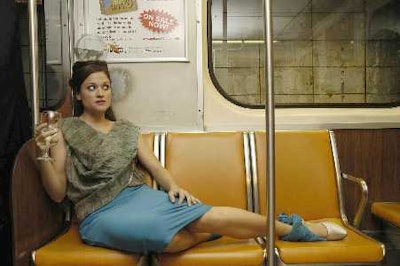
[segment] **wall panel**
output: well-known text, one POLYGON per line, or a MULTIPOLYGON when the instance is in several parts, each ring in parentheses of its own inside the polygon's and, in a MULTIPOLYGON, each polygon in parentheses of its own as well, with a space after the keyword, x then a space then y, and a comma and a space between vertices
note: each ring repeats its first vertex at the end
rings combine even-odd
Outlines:
MULTIPOLYGON (((400 167, 398 166, 400 158, 400 129, 344 129, 342 130, 335 130, 338 150, 339 158, 341 164, 342 172, 364 178, 368 184, 369 192, 369 196, 367 210, 361 226, 363 230, 378 230, 378 224, 370 212, 371 203, 375 201, 400 201, 400 167)), ((354 216, 358 194, 358 192, 355 187, 345 186, 346 204, 346 212, 350 221, 354 216)))

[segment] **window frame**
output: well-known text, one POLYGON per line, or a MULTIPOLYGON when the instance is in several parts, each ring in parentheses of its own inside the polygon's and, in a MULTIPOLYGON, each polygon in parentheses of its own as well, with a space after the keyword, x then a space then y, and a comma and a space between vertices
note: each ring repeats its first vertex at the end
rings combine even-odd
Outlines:
MULTIPOLYGON (((212 51, 213 47, 212 41, 212 16, 211 12, 212 6, 212 0, 207 0, 207 38, 208 60, 208 70, 210 78, 214 86, 217 90, 225 99, 234 104, 241 107, 249 109, 264 109, 266 104, 251 104, 243 103, 229 96, 219 82, 213 70, 214 69, 213 60, 213 55, 212 51)), ((391 108, 400 106, 400 100, 386 103, 275 103, 275 108, 391 108)), ((365 72, 367 67, 368 66, 364 66, 365 72)), ((267 92, 265 95, 267 96, 267 92)))

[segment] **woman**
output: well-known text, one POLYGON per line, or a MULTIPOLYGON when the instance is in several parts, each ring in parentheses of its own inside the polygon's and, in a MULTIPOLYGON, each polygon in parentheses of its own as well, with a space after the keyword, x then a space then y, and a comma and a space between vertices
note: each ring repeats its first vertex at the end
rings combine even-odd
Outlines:
MULTIPOLYGON (((253 238, 266 235, 265 217, 248 211, 229 207, 213 207, 202 203, 195 197, 175 183, 168 171, 164 169, 140 136, 138 127, 127 121, 114 119, 111 109, 111 82, 107 64, 102 61, 75 62, 70 85, 73 90, 77 113, 75 117, 63 119, 59 122, 59 130, 44 132, 40 130, 46 125, 38 125, 36 139, 39 156, 45 151, 46 138, 51 144, 51 154, 53 161, 39 161, 43 185, 51 198, 59 203, 67 196, 72 202, 80 224, 79 228, 81 237, 86 243, 131 252, 145 253, 150 252, 178 252, 189 248, 199 243, 225 235, 236 238, 253 238), (152 189, 143 183, 143 174, 137 167, 138 162, 143 165, 156 181, 166 192, 152 189)), ((296 215, 289 216, 281 215, 276 223, 276 233, 284 241, 311 241, 338 240, 346 237, 346 231, 337 225, 328 223, 306 223, 296 215)))

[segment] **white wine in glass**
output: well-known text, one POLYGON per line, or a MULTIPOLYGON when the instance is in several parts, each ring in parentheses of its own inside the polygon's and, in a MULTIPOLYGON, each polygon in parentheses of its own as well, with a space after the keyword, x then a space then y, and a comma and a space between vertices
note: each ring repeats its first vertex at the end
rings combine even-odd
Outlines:
MULTIPOLYGON (((47 125, 41 130, 43 134, 44 133, 48 131, 54 130, 57 126, 57 121, 61 118, 61 114, 59 112, 50 110, 47 110, 40 113, 40 123, 44 123, 47 125)), ((49 153, 51 137, 46 137, 45 140, 46 144, 45 151, 43 155, 37 158, 39 160, 54 160, 50 157, 49 153)))

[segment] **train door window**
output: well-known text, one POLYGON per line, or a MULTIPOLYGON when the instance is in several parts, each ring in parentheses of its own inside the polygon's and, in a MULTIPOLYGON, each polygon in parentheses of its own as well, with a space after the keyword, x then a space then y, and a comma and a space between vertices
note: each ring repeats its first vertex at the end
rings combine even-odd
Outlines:
MULTIPOLYGON (((396 106, 400 103, 400 0, 274 0, 272 4, 275 102, 278 107, 338 107, 357 106, 361 107, 396 106)), ((211 77, 216 87, 224 97, 238 105, 250 108, 263 108, 265 103, 264 53, 263 28, 264 24, 263 15, 263 0, 208 0, 208 17, 209 69, 211 77)))

